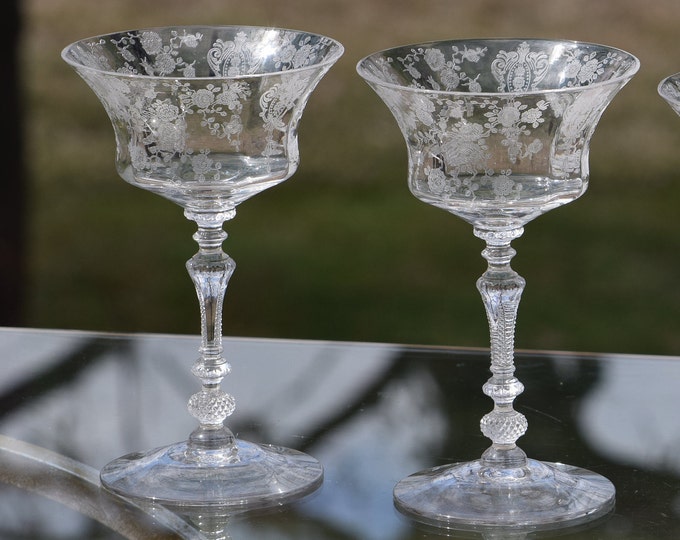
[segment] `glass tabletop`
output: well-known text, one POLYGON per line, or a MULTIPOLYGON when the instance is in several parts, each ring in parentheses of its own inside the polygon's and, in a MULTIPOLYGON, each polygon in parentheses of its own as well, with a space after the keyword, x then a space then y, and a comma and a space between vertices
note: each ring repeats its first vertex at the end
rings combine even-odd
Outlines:
POLYGON ((101 334, 88 332, 3 328, 0 333, 3 375, 0 379, 0 537, 47 539, 140 538, 321 539, 404 540, 427 538, 493 538, 674 539, 680 537, 680 427, 675 408, 680 369, 680 357, 521 351, 516 354, 517 375, 527 389, 514 404, 529 420, 529 431, 518 443, 532 458, 564 462, 593 470, 609 478, 617 488, 615 512, 590 526, 544 532, 483 532, 439 530, 416 524, 396 510, 392 501, 393 485, 406 476, 431 466, 478 458, 489 443, 479 431, 479 420, 493 404, 479 389, 488 378, 488 350, 367 343, 225 338, 225 350, 233 371, 223 382, 224 389, 235 396, 238 408, 227 424, 238 437, 255 442, 274 443, 304 451, 323 462, 326 477, 320 490, 297 502, 270 510, 226 516, 216 512, 181 517, 161 507, 141 506, 108 494, 99 487, 98 468, 120 455, 181 440, 196 426, 186 410, 186 399, 198 384, 188 369, 197 356, 198 336, 101 334))

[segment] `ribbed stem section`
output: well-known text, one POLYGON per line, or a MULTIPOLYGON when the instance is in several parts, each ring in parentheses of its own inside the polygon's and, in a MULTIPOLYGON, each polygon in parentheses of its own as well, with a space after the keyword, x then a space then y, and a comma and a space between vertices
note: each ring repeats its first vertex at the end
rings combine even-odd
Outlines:
POLYGON ((202 389, 192 396, 188 403, 189 412, 199 421, 199 427, 191 434, 189 452, 194 452, 197 459, 205 459, 205 452, 219 451, 220 459, 236 459, 235 452, 234 436, 223 424, 224 420, 233 413, 235 406, 234 398, 220 389, 221 380, 230 372, 230 366, 223 356, 222 335, 222 312, 224 298, 229 280, 235 268, 235 263, 222 249, 222 243, 228 236, 222 229, 224 221, 234 216, 234 212, 223 212, 209 213, 185 211, 186 217, 196 222, 199 229, 193 236, 199 246, 199 251, 185 264, 194 283, 198 297, 201 316, 201 345, 199 349, 200 356, 193 366, 192 372, 202 383, 202 389), (225 447, 232 447, 233 452, 224 454, 225 447))
POLYGON ((523 385, 514 375, 514 341, 516 318, 520 300, 526 281, 511 268, 510 261, 516 252, 510 245, 511 241, 522 235, 523 228, 499 231, 491 230, 475 229, 474 234, 486 242, 486 247, 482 252, 483 257, 488 261, 488 267, 477 283, 486 311, 490 329, 491 377, 483 387, 483 392, 494 400, 494 409, 481 419, 481 432, 494 443, 482 456, 482 460, 486 465, 504 468, 525 466, 527 456, 514 444, 527 430, 527 420, 522 414, 514 410, 513 401, 524 389, 523 385))

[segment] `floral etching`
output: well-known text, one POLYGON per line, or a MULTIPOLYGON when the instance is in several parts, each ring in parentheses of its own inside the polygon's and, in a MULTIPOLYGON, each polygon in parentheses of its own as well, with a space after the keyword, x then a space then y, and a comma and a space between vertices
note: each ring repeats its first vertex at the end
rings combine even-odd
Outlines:
POLYGON ((403 92, 381 87, 379 92, 400 123, 430 158, 423 158, 424 189, 439 197, 474 198, 481 188, 486 188, 500 201, 512 200, 521 196, 522 184, 517 180, 519 167, 550 152, 554 178, 566 178, 581 171, 582 132, 592 121, 591 114, 609 94, 609 90, 593 91, 584 99, 541 91, 555 82, 546 82, 552 63, 560 62, 563 78, 558 84, 565 88, 576 88, 597 82, 611 64, 621 63, 618 53, 564 48, 560 58, 549 57, 545 50, 524 40, 510 50, 499 49, 489 58, 489 47, 470 44, 443 47, 422 45, 405 49, 403 55, 380 60, 372 68, 377 75, 396 84, 405 79, 413 92, 403 92), (547 149, 542 142, 543 131, 560 125, 554 148, 547 149), (505 157, 501 160, 488 149, 492 146, 504 148, 505 157), (485 71, 478 66, 483 61, 489 66, 485 71), (394 75, 397 70, 403 74, 401 78, 394 75))
POLYGON ((216 39, 211 43, 203 43, 206 38, 202 33, 176 29, 165 35, 150 29, 138 32, 128 32, 91 45, 89 50, 81 60, 83 64, 118 73, 156 77, 141 84, 135 78, 103 77, 84 72, 83 76, 99 94, 113 117, 132 134, 128 144, 130 159, 136 175, 147 176, 163 167, 165 176, 178 180, 216 181, 222 178, 222 166, 207 147, 200 144, 194 125, 197 121, 207 137, 224 139, 225 151, 242 152, 244 128, 243 107, 255 92, 261 93, 259 117, 265 134, 259 148, 262 158, 283 156, 287 150, 285 140, 289 126, 289 118, 312 75, 304 71, 294 77, 271 79, 270 88, 260 89, 261 80, 258 76, 266 62, 276 71, 282 72, 313 64, 327 43, 292 31, 266 31, 262 40, 255 40, 244 31, 238 32, 230 39, 216 39), (206 50, 204 58, 196 57, 196 48, 206 50), (110 58, 112 49, 118 58, 110 58))

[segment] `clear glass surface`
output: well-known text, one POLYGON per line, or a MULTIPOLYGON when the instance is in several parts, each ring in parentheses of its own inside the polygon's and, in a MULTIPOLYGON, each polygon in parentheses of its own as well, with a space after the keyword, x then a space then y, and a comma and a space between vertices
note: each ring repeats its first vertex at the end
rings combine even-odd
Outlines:
POLYGON ((222 249, 224 222, 234 217, 237 205, 256 194, 289 178, 299 165, 297 130, 306 102, 319 81, 343 53, 343 46, 330 38, 301 31, 273 28, 237 26, 192 26, 139 29, 84 39, 66 47, 61 55, 94 91, 111 119, 116 139, 116 168, 121 177, 132 184, 158 194, 183 207, 185 216, 196 223, 199 250, 187 263, 187 269, 195 285, 200 305, 202 341, 192 372, 203 385, 189 400, 188 408, 199 424, 186 441, 122 457, 101 468, 102 485, 117 493, 137 499, 150 499, 167 505, 256 507, 278 504, 311 492, 321 484, 324 470, 318 461, 293 449, 239 441, 223 423, 236 407, 233 396, 221 390, 221 381, 231 370, 222 350, 222 307, 227 284, 236 264, 222 249))
POLYGON ((394 48, 369 55, 358 63, 357 70, 388 107, 400 127, 408 149, 408 187, 418 199, 456 215, 473 225, 474 234, 487 244, 482 253, 489 266, 477 283, 488 316, 491 344, 491 376, 482 389, 494 402, 493 410, 481 419, 481 432, 493 442, 480 459, 426 470, 402 480, 394 489, 395 504, 401 511, 427 524, 448 527, 482 526, 547 528, 591 520, 613 509, 616 489, 608 479, 587 470, 556 463, 545 463, 530 459, 515 443, 529 427, 525 416, 513 409, 513 401, 525 388, 514 375, 514 332, 518 305, 526 282, 509 265, 515 252, 510 243, 523 234, 524 226, 539 215, 579 198, 588 188, 589 141, 606 106, 638 70, 640 62, 628 52, 602 45, 578 42, 528 39, 473 39, 423 43, 394 48))
MULTIPOLYGON (((263 510, 242 512, 237 508, 183 508, 179 513, 203 533, 180 537, 299 540, 378 539, 389 540, 478 539, 675 540, 680 537, 680 455, 675 451, 680 433, 675 407, 680 369, 680 357, 518 350, 516 362, 529 391, 522 396, 522 409, 532 426, 521 442, 526 453, 535 457, 559 454, 610 479, 617 488, 616 509, 599 520, 547 532, 514 527, 461 531, 421 524, 396 512, 391 498, 395 481, 411 472, 481 453, 484 438, 472 436, 488 397, 472 390, 488 372, 488 349, 368 343, 225 337, 225 351, 249 369, 235 369, 228 379, 239 400, 238 413, 230 417, 230 429, 253 441, 276 441, 308 452, 324 463, 324 483, 314 494, 292 503, 263 510), (305 400, 297 398, 304 387, 305 400)), ((4 359, 0 393, 0 537, 44 539, 67 538, 75 540, 176 538, 150 531, 181 525, 158 505, 125 500, 99 488, 99 469, 111 458, 192 430, 194 418, 180 412, 195 384, 191 376, 177 376, 200 342, 199 336, 131 334, 0 328, 0 353, 4 359)))

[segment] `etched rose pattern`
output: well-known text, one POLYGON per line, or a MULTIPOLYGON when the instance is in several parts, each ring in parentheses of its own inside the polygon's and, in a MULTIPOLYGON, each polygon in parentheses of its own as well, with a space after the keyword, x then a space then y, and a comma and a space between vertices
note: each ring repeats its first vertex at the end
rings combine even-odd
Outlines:
POLYGON ((522 177, 532 176, 534 170, 544 170, 547 161, 551 179, 588 179, 587 161, 582 159, 591 128, 618 85, 589 86, 609 79, 628 68, 633 60, 609 48, 566 46, 556 54, 540 42, 526 41, 501 43, 496 49, 495 39, 488 42, 450 42, 444 45, 436 43, 392 50, 390 55, 373 57, 364 67, 385 84, 371 84, 393 113, 408 140, 416 169, 410 180, 414 190, 440 201, 451 200, 474 201, 484 192, 484 199, 500 202, 518 200, 522 195, 522 177), (553 92, 557 89, 574 89, 570 92, 553 92))
POLYGON ((118 162, 130 162, 133 177, 121 170, 124 177, 133 182, 140 178, 161 177, 166 184, 227 181, 235 175, 225 169, 225 155, 247 155, 249 159, 261 157, 262 163, 257 174, 266 174, 273 157, 287 162, 292 174, 298 158, 294 130, 302 108, 311 90, 326 70, 323 61, 335 42, 326 37, 292 31, 243 27, 237 31, 207 35, 198 29, 167 29, 134 31, 83 41, 69 53, 77 62, 76 68, 104 104, 120 139, 127 141, 118 162), (310 66, 318 69, 301 69, 310 66))

